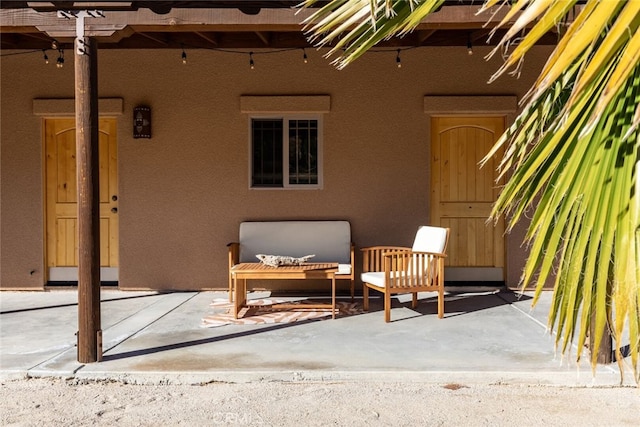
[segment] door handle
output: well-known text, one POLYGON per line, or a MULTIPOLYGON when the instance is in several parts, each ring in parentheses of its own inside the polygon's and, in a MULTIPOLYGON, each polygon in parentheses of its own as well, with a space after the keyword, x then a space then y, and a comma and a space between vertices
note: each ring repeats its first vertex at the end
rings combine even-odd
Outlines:
POLYGON ((113 207, 112 209, 111 207, 111 212, 113 213, 117 213, 118 210, 117 207, 113 207))
POLYGON ((112 195, 111 199, 113 200, 111 201, 117 201, 118 199, 117 195, 112 195))

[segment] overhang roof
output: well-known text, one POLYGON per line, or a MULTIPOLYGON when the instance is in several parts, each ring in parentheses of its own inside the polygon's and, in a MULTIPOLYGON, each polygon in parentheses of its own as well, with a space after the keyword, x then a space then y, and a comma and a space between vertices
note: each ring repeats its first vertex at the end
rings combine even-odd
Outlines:
MULTIPOLYGON (((309 47, 309 43, 302 31, 301 21, 312 11, 295 9, 301 0, 246 0, 90 2, 80 1, 4 1, 0 2, 1 49, 50 49, 52 39, 58 40, 62 47, 71 48, 75 34, 75 20, 58 17, 57 11, 100 10, 104 12, 105 18, 89 18, 85 20, 86 34, 97 38, 101 49, 154 49, 158 48, 259 49, 298 48, 309 47)), ((488 14, 476 16, 482 0, 447 0, 442 8, 420 24, 416 30, 402 38, 393 38, 380 44, 380 47, 466 46, 470 39, 475 45, 487 42, 490 26, 485 28, 486 21, 499 19, 507 10, 500 11, 493 17, 488 14)), ((557 44, 557 34, 549 33, 540 40, 540 44, 557 44)), ((492 39, 494 44, 502 36, 499 31, 492 39)))

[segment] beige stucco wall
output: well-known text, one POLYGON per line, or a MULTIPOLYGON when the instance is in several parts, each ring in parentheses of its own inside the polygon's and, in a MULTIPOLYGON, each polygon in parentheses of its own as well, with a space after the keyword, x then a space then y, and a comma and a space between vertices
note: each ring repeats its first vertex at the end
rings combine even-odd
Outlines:
MULTIPOLYGON (((527 60, 520 79, 504 77, 490 86, 485 83, 498 66, 497 60, 486 62, 483 57, 489 50, 477 47, 473 56, 467 55, 466 48, 424 48, 402 51, 402 69, 396 68, 395 52, 370 53, 344 70, 338 72, 318 52, 308 49, 309 63, 304 65, 301 51, 254 55, 255 70, 249 70, 248 55, 188 49, 188 64, 182 64, 179 50, 130 51, 99 51, 99 95, 103 98, 123 98, 123 114, 118 117, 120 256, 120 287, 125 288, 186 289, 226 288, 227 282, 227 243, 236 239, 239 222, 246 220, 291 219, 347 219, 352 223, 353 239, 358 247, 376 244, 411 244, 417 225, 429 223, 429 116, 424 111, 424 95, 524 95, 551 48, 537 48, 527 60), (248 114, 240 112, 242 95, 329 95, 331 112, 324 114, 324 189, 303 191, 260 191, 248 189, 248 114), (152 108, 152 139, 132 139, 132 108, 144 104, 152 108)), ((42 116, 34 114, 33 99, 74 97, 73 55, 67 50, 63 70, 43 63, 41 53, 2 57, 0 226, 0 287, 41 289, 45 282, 43 258, 43 169, 42 116)), ((525 254, 520 250, 522 227, 507 238, 507 284, 516 285, 525 254)))

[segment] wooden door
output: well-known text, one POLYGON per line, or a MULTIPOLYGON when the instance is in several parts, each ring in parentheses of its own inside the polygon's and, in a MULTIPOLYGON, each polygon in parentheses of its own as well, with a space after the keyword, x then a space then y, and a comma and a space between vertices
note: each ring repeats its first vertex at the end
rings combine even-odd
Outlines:
MULTIPOLYGON (((77 193, 75 119, 45 119, 45 166, 46 188, 46 259, 49 281, 77 281, 78 249, 77 214, 77 193)), ((118 253, 117 176, 117 148, 116 119, 99 119, 99 160, 100 210, 100 260, 102 280, 117 280, 118 253)))
POLYGON ((498 195, 500 183, 496 183, 496 167, 501 157, 501 152, 480 170, 479 163, 503 132, 505 127, 505 117, 433 117, 431 137, 431 218, 433 223, 441 226, 450 227, 451 232, 447 253, 447 280, 472 281, 504 281, 504 223, 501 219, 498 224, 486 223, 492 207, 498 195))

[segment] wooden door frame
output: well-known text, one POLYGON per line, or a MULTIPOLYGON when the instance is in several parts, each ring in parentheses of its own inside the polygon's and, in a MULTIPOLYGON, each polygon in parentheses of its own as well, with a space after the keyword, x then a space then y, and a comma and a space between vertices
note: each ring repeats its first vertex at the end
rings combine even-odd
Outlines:
MULTIPOLYGON (((424 112, 428 115, 427 124, 427 134, 430 141, 429 148, 431 151, 432 117, 454 116, 458 117, 485 116, 504 117, 506 130, 515 120, 517 111, 517 96, 432 96, 426 95, 423 100, 424 112)), ((510 263, 508 257, 508 242, 505 237, 504 246, 504 266, 501 280, 508 284, 510 263)), ((448 269, 450 273, 446 274, 447 280, 463 280, 470 273, 464 268, 456 268, 456 270, 448 269)), ((498 281, 495 272, 487 271, 486 281, 498 281)), ((431 177, 429 183, 429 193, 431 196, 431 177)), ((432 214, 430 209, 429 216, 432 214)), ((428 166, 431 167, 431 161, 428 166)))
MULTIPOLYGON (((43 226, 42 231, 42 247, 43 273, 44 286, 52 280, 49 274, 47 255, 47 203, 46 196, 47 181, 46 170, 45 121, 48 119, 75 119, 75 98, 56 99, 42 98, 33 99, 33 114, 40 118, 41 137, 42 179, 42 222, 43 226)), ((123 98, 101 98, 98 102, 98 106, 100 112, 99 119, 108 118, 112 118, 116 120, 117 146, 120 146, 122 139, 122 130, 120 124, 120 117, 124 112, 124 102, 123 98)), ((116 267, 115 277, 111 271, 105 271, 105 281, 116 281, 119 274, 119 267, 116 267)), ((70 279, 66 280, 67 275, 70 271, 60 270, 61 276, 53 278, 57 281, 77 281, 77 273, 75 280, 70 279)), ((68 267, 71 269, 77 269, 77 267, 68 267)))

